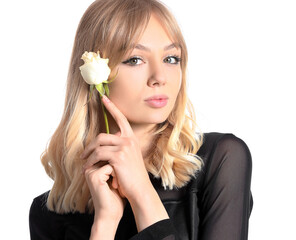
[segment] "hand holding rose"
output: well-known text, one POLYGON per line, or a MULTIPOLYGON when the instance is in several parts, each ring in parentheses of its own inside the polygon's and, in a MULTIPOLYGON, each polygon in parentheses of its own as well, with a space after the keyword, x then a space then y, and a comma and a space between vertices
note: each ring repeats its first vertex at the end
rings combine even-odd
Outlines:
POLYGON ((87 161, 84 165, 84 169, 87 169, 102 161, 107 161, 114 170, 119 187, 119 191, 127 198, 132 201, 144 191, 145 191, 150 187, 152 187, 144 162, 139 144, 127 119, 112 102, 104 96, 103 101, 105 106, 119 126, 120 130, 120 135, 107 134, 101 133, 86 147, 82 155, 87 161))
MULTIPOLYGON (((85 149, 81 156, 82 159, 86 159, 83 169, 94 202, 95 212, 95 220, 93 226, 94 232, 100 234, 92 234, 92 236, 98 236, 106 238, 106 231, 109 235, 111 240, 114 238, 119 221, 122 216, 125 202, 123 198, 127 198, 132 207, 138 230, 140 231, 154 223, 160 220, 168 218, 167 213, 160 199, 149 178, 142 155, 140 145, 126 117, 120 111, 104 94, 110 95, 107 83, 111 82, 106 80, 97 85, 90 85, 91 93, 94 87, 100 92, 105 120, 107 133, 100 133, 85 149), (116 122, 121 132, 114 134, 109 134, 108 122, 104 107, 105 106, 116 122), (112 229, 103 230, 107 226, 112 229), (112 183, 109 182, 113 176, 112 183)), ((97 84, 96 80, 105 78, 98 77, 96 71, 100 67, 95 67, 89 66, 89 72, 83 73, 83 66, 81 66, 81 73, 89 84, 97 84)), ((96 56, 85 54, 85 65, 87 66, 89 60, 98 61, 93 59, 99 58, 99 51, 96 56)), ((93 63, 98 66, 96 62, 93 63)))

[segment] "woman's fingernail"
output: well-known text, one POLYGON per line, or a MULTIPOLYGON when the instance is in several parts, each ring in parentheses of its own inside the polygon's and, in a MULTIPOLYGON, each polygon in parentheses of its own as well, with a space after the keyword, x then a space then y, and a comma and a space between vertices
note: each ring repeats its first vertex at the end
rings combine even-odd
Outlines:
POLYGON ((109 103, 110 101, 109 97, 108 99, 106 95, 103 95, 103 99, 107 102, 109 103))

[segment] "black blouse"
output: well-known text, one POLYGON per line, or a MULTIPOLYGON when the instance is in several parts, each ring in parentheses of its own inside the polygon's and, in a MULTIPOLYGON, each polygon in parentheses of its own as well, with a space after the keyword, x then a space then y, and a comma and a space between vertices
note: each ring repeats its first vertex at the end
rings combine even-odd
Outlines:
MULTIPOLYGON (((248 236, 248 223, 253 204, 253 200, 250 189, 252 165, 251 155, 246 143, 232 134, 212 133, 206 133, 204 143, 198 153, 206 164, 187 185, 179 189, 165 190, 161 185, 161 180, 149 175, 152 183, 159 195, 170 218, 157 222, 138 233, 136 228, 136 224, 130 204, 127 202, 122 218, 118 226, 115 239, 123 240, 127 239, 134 240, 209 240, 246 240, 248 236)), ((29 221, 31 240, 64 239, 89 239, 94 215, 77 213, 59 214, 49 211, 45 205, 48 193, 48 191, 34 199, 30 209, 29 221)))

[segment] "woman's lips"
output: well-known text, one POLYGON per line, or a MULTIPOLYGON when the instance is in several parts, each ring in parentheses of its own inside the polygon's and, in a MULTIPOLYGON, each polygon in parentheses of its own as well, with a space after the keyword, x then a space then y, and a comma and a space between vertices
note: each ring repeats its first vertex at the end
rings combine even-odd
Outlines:
POLYGON ((166 106, 168 101, 168 97, 164 95, 160 95, 156 96, 153 96, 145 100, 145 102, 146 102, 148 106, 155 108, 160 108, 166 106))

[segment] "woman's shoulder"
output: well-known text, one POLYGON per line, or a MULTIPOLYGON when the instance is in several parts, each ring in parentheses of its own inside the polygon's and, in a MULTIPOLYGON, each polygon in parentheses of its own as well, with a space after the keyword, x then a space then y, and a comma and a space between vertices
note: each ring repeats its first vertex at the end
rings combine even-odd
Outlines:
POLYGON ((30 209, 29 215, 30 219, 39 219, 37 220, 45 219, 49 220, 50 219, 55 219, 63 217, 65 217, 70 214, 60 214, 50 210, 47 206, 47 199, 50 192, 51 191, 46 191, 33 199, 30 209))
POLYGON ((30 215, 40 215, 42 213, 47 213, 49 211, 46 205, 47 199, 49 192, 50 191, 47 191, 38 196, 33 199, 30 209, 30 215))
POLYGON ((65 239, 65 235, 69 239, 89 239, 89 235, 90 231, 93 221, 93 214, 81 213, 76 212, 74 213, 57 213, 48 209, 46 204, 48 196, 50 191, 48 191, 34 198, 31 205, 29 215, 29 222, 31 239, 65 239))
POLYGON ((235 135, 231 133, 208 132, 204 134, 204 140, 202 145, 200 149, 197 154, 203 159, 204 163, 204 171, 209 172, 223 169, 229 171, 246 171, 251 173, 252 167, 252 159, 250 151, 248 146, 245 141, 235 135))
POLYGON ((243 140, 232 133, 210 132, 206 132, 208 133, 204 133, 204 137, 202 146, 199 150, 198 154, 201 155, 205 157, 210 157, 210 155, 214 152, 221 151, 234 152, 238 153, 239 152, 243 154, 249 154, 249 149, 247 145, 244 140, 243 140))
POLYGON ((55 215, 54 213, 49 211, 46 205, 47 199, 47 197, 49 193, 49 191, 46 192, 34 198, 31 205, 29 213, 29 222, 31 239, 42 239, 51 235, 52 239, 56 239, 53 236, 54 228, 53 228, 55 221, 55 215))
POLYGON ((217 142, 221 140, 235 141, 244 142, 241 138, 237 137, 235 134, 231 133, 212 132, 211 132, 207 132, 203 134, 204 136, 204 143, 217 142))
POLYGON ((208 174, 213 174, 218 173, 215 171, 224 171, 231 172, 229 171, 242 172, 247 172, 251 174, 252 168, 252 159, 250 151, 246 143, 240 138, 231 133, 208 132, 204 134, 204 140, 202 145, 197 154, 201 157, 204 163, 203 172, 208 174))
POLYGON ((65 217, 77 215, 89 215, 91 214, 75 212, 59 213, 50 210, 47 206, 47 199, 50 192, 51 191, 46 191, 33 199, 30 209, 30 215, 34 215, 39 216, 43 215, 55 217, 65 217))

